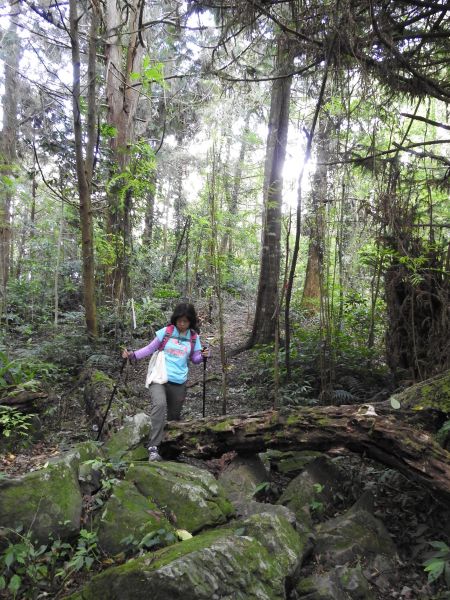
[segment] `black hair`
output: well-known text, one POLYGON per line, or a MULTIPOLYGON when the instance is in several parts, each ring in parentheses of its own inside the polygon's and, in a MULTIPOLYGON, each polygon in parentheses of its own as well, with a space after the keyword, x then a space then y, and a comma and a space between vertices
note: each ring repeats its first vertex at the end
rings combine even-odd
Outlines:
POLYGON ((190 328, 198 333, 199 329, 198 324, 196 312, 194 307, 191 303, 180 303, 175 307, 170 319, 171 324, 176 325, 177 318, 186 317, 189 321, 190 325, 189 326, 190 328))

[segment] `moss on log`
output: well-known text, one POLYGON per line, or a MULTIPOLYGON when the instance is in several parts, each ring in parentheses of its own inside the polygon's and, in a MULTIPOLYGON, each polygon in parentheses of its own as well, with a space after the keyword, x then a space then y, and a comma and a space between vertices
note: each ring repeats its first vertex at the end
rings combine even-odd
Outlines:
POLYGON ((352 406, 303 408, 291 411, 269 411, 252 414, 203 419, 189 422, 171 423, 162 446, 162 452, 171 457, 181 453, 198 458, 215 457, 232 450, 242 453, 258 453, 268 448, 327 451, 338 448, 345 448, 350 451, 363 454, 398 471, 431 490, 444 501, 450 501, 450 453, 441 447, 430 434, 406 424, 401 419, 401 415, 392 409, 391 414, 373 415, 366 405, 352 406))

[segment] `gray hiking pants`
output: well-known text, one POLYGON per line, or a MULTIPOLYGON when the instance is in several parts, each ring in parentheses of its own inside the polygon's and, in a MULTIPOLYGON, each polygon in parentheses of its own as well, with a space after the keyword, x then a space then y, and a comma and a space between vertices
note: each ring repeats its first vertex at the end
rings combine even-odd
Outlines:
POLYGON ((159 446, 162 439, 165 425, 167 421, 179 421, 183 404, 186 396, 186 384, 176 384, 170 383, 162 384, 152 383, 149 388, 151 400, 151 410, 150 414, 152 426, 148 446, 159 446))

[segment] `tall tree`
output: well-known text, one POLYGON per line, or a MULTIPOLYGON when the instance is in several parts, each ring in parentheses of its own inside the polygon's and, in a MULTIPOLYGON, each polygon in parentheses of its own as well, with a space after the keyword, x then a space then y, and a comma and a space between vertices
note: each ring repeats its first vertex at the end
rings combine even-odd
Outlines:
POLYGON ((6 289, 10 272, 11 238, 11 206, 14 190, 14 178, 16 157, 18 94, 17 88, 19 63, 21 51, 16 22, 20 5, 11 1, 11 17, 8 31, 2 42, 3 47, 4 73, 4 85, 5 91, 2 99, 3 119, 3 126, 0 144, 0 175, 1 179, 0 194, 0 314, 2 314, 6 304, 6 289))
POLYGON ((329 159, 329 139, 331 123, 324 114, 319 121, 319 127, 316 138, 317 156, 317 166, 313 176, 311 194, 311 211, 309 217, 309 238, 308 255, 301 307, 311 313, 317 315, 320 311, 320 304, 323 280, 324 234, 324 206, 327 201, 327 163, 329 159))
POLYGON ((263 194, 264 208, 260 270, 254 322, 248 345, 273 343, 277 326, 276 317, 279 298, 279 287, 281 246, 281 215, 283 182, 282 173, 285 159, 289 120, 289 110, 292 76, 293 60, 288 37, 283 34, 278 37, 276 63, 276 77, 272 86, 265 165, 263 194))
POLYGON ((96 338, 98 333, 95 294, 94 248, 91 194, 97 132, 96 123, 96 49, 99 19, 99 7, 96 0, 91 2, 87 76, 88 82, 86 136, 87 140, 85 149, 83 142, 83 128, 81 114, 81 77, 79 17, 77 7, 77 0, 69 0, 70 35, 73 73, 72 101, 75 143, 77 181, 78 185, 82 246, 83 276, 83 289, 85 316, 88 334, 96 338))
POLYGON ((129 261, 131 249, 131 223, 132 189, 127 185, 125 172, 130 160, 130 149, 135 140, 135 119, 139 96, 139 86, 133 83, 132 74, 140 70, 143 53, 142 41, 140 26, 143 4, 142 0, 121 3, 115 0, 107 0, 105 12, 106 32, 105 40, 107 120, 113 132, 110 138, 111 162, 111 177, 116 176, 116 183, 109 188, 108 201, 107 230, 114 245, 115 251, 115 263, 109 276, 112 296, 120 305, 130 292, 129 269, 129 261))

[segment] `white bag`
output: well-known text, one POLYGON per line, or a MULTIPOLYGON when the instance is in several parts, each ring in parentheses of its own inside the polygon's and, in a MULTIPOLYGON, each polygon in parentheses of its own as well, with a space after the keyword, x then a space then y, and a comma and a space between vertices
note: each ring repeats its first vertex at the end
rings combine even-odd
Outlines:
POLYGON ((165 351, 156 351, 152 356, 149 362, 145 386, 147 389, 151 383, 163 384, 168 382, 164 352, 165 351))

